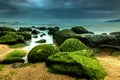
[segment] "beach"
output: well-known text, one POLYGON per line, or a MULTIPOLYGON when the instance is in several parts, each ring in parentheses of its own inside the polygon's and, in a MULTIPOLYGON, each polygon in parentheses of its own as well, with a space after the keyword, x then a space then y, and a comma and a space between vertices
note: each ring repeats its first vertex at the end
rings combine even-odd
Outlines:
MULTIPOLYGON (((55 74, 48 72, 48 70, 46 66, 45 67, 45 63, 34 63, 36 64, 32 64, 26 67, 20 68, 12 68, 12 64, 6 65, 5 66, 0 72, 0 80, 19 80, 17 79, 24 80, 76 80, 76 78, 65 75, 55 74)), ((105 80, 119 80, 120 78, 120 56, 116 57, 109 56, 109 55, 111 51, 112 50, 104 50, 100 53, 95 55, 95 56, 100 62, 100 63, 107 72, 108 76, 107 74, 107 77, 105 77, 105 80)), ((10 51, 14 50, 13 48, 9 48, 9 46, 7 45, 0 45, 0 58, 2 58, 4 54, 8 53, 10 51)), ((23 47, 22 49, 24 50, 23 47)))

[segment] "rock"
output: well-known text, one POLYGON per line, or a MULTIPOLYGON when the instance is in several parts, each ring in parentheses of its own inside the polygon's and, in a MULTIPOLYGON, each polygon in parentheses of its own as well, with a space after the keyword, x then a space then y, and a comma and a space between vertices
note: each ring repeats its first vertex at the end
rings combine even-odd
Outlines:
POLYGON ((36 35, 34 35, 33 38, 38 38, 38 36, 36 35))
POLYGON ((42 37, 46 35, 47 34, 43 33, 39 36, 42 37))
MULTIPOLYGON (((72 52, 59 52, 49 57, 48 58, 47 62, 46 63, 47 68, 48 66, 49 71, 57 74, 66 74, 72 76, 82 78, 80 77, 85 78, 88 80, 104 80, 105 76, 107 75, 103 68, 102 67, 99 63, 98 60, 97 60, 94 58, 87 57, 84 55, 78 54, 80 53, 72 52)), ((82 51, 79 52, 82 53, 82 51)), ((84 53, 87 54, 87 53, 88 52, 84 53)))
POLYGON ((120 46, 120 32, 118 31, 119 32, 114 32, 110 33, 111 39, 112 40, 108 43, 111 43, 113 45, 120 46))
POLYGON ((48 34, 50 35, 52 35, 56 32, 60 30, 56 27, 55 28, 49 27, 48 30, 48 34))
POLYGON ((20 67, 21 63, 14 63, 13 65, 12 63, 12 68, 16 68, 20 67))
POLYGON ((41 40, 36 41, 36 43, 46 43, 46 40, 45 39, 41 39, 41 40))
POLYGON ((103 33, 100 35, 107 35, 107 33, 103 33))
POLYGON ((0 31, 0 37, 4 36, 9 33, 6 31, 0 31))
POLYGON ((36 29, 43 30, 47 30, 47 28, 45 27, 39 27, 36 29))
POLYGON ((33 30, 31 28, 21 27, 20 27, 18 31, 27 31, 31 32, 33 30))
POLYGON ((54 36, 53 34, 54 43, 58 44, 56 45, 61 45, 65 40, 71 38, 75 38, 79 36, 77 34, 71 30, 67 29, 63 30, 62 30, 55 32, 54 36))
POLYGON ((59 49, 61 50, 59 51, 65 52, 69 52, 76 51, 84 49, 88 49, 88 47, 84 45, 86 44, 83 43, 79 40, 74 38, 70 38, 70 39, 65 40, 61 45, 59 49))
POLYGON ((24 61, 25 60, 19 57, 10 57, 3 59, 0 63, 3 64, 9 64, 18 62, 22 62, 23 64, 24 61))
POLYGON ((19 35, 15 34, 17 33, 10 32, 12 33, 9 33, 2 37, 0 37, 0 43, 3 44, 13 44, 20 43, 24 43, 24 41, 25 41, 23 36, 19 35))
POLYGON ((36 28, 36 26, 32 26, 31 28, 36 28))
POLYGON ((86 35, 82 35, 83 37, 81 39, 79 38, 82 42, 91 47, 99 47, 100 45, 107 44, 107 40, 108 42, 110 40, 110 36, 106 35, 99 35, 90 34, 86 35))
POLYGON ((116 57, 120 56, 120 51, 115 51, 111 53, 110 56, 115 56, 116 57))
POLYGON ((74 26, 76 27, 72 27, 71 30, 78 34, 89 33, 89 31, 83 27, 81 26, 74 26))
POLYGON ((37 62, 42 62, 46 61, 47 58, 52 55, 58 52, 60 50, 54 46, 50 44, 41 44, 43 45, 39 45, 35 47, 29 52, 27 58, 28 56, 28 62, 34 63, 37 62))
POLYGON ((7 31, 16 32, 16 30, 12 28, 8 27, 3 26, 5 27, 0 27, 0 31, 7 31))
POLYGON ((16 32, 17 35, 19 35, 23 36, 25 40, 30 40, 31 38, 31 34, 27 32, 16 32))
POLYGON ((37 30, 34 30, 33 29, 32 34, 38 34, 41 33, 37 30))

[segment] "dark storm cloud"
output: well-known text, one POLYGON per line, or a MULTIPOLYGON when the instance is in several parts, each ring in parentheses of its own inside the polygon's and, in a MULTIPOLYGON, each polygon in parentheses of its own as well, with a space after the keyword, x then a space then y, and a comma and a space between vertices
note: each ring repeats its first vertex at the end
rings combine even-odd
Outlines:
POLYGON ((40 18, 38 17, 44 18, 44 17, 61 18, 91 18, 114 17, 120 17, 120 8, 119 10, 120 4, 119 6, 120 0, 0 0, 0 16, 15 17, 24 17, 24 16, 29 17, 33 17, 40 18))

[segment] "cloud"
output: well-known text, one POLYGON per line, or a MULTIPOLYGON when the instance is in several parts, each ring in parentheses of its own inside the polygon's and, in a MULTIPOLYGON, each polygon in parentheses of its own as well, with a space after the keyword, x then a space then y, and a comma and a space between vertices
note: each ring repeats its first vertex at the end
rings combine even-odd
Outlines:
POLYGON ((6 0, 0 0, 0 17, 26 17, 43 18, 99 18, 120 17, 120 8, 119 10, 120 4, 119 6, 120 0, 6 0))

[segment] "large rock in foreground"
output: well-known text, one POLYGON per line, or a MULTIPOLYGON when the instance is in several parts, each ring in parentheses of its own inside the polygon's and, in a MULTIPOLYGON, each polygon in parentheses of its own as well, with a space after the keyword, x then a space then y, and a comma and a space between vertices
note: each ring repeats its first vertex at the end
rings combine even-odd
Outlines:
POLYGON ((40 62, 46 61, 47 58, 52 55, 58 52, 59 51, 58 48, 57 48, 54 46, 50 44, 42 44, 44 45, 39 45, 35 47, 29 52, 28 57, 28 62, 33 62, 31 63, 40 62))
MULTIPOLYGON (((49 57, 47 62, 46 63, 47 67, 48 66, 50 72, 56 73, 63 74, 71 75, 72 76, 85 78, 89 80, 103 80, 106 75, 106 73, 102 67, 99 63, 98 60, 92 58, 86 57, 86 56, 82 54, 82 55, 74 52, 61 52, 57 53, 49 57)), ((82 53, 82 51, 80 52, 82 53)))
POLYGON ((69 52, 76 51, 84 49, 88 49, 88 47, 84 45, 85 44, 80 41, 80 40, 73 38, 71 38, 66 40, 61 44, 60 49, 60 51, 65 52, 69 52))

